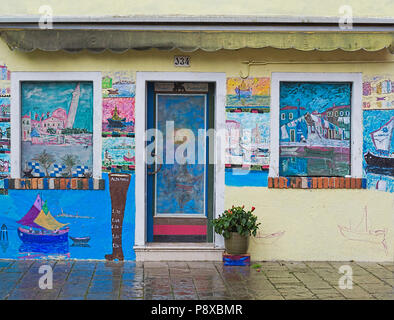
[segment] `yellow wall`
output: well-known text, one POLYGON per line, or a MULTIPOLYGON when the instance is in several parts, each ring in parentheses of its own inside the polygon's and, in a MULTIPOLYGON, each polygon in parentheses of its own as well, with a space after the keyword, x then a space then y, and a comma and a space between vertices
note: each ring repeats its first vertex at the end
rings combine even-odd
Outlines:
POLYGON ((269 1, 253 0, 217 0, 213 2, 209 0, 192 1, 188 0, 147 0, 143 1, 125 0, 108 1, 104 0, 69 0, 65 1, 55 0, 3 0, 0 7, 0 15, 39 15, 39 6, 46 5, 52 6, 54 16, 62 16, 66 15, 75 16, 102 16, 106 15, 113 16, 148 15, 250 15, 273 16, 277 15, 294 16, 338 16, 340 6, 345 5, 351 6, 355 17, 394 17, 394 2, 390 0, 377 0, 373 1, 365 0, 333 0, 329 1, 323 0, 273 0, 269 1))
MULTIPOLYGON (((289 190, 243 187, 226 187, 225 201, 227 207, 234 205, 244 205, 248 208, 256 206, 255 212, 262 224, 260 234, 257 239, 251 239, 249 250, 254 260, 324 260, 389 261, 394 261, 394 198, 393 194, 368 190, 289 190), (368 222, 368 230, 386 229, 386 238, 387 250, 386 252, 382 242, 376 241, 375 237, 366 238, 362 236, 365 241, 350 240, 341 235, 338 225, 357 227, 365 214, 365 206, 367 210, 368 222), (269 234, 283 232, 282 236, 269 238, 269 234)), ((365 226, 362 222, 361 231, 365 231, 365 226)))
MULTIPOLYGON (((268 240, 259 240, 260 243, 251 242, 250 250, 255 260, 265 259, 308 260, 343 260, 394 261, 394 194, 368 190, 278 190, 264 188, 234 187, 226 187, 225 191, 226 207, 236 204, 243 204, 257 207, 256 211, 263 224, 261 233, 266 234, 284 231, 283 235, 270 244, 268 240), (375 243, 347 240, 339 232, 338 225, 357 225, 363 216, 365 205, 368 211, 369 225, 373 230, 387 228, 387 254, 381 243, 375 243)), ((365 52, 347 53, 340 51, 320 53, 316 52, 298 52, 294 50, 276 50, 272 49, 252 50, 224 51, 213 53, 200 52, 190 53, 192 66, 188 68, 173 68, 173 55, 180 52, 167 52, 154 50, 138 52, 132 51, 122 54, 113 54, 109 52, 98 54, 88 53, 70 54, 62 52, 35 52, 29 53, 11 52, 4 43, 0 43, 0 61, 5 62, 11 71, 99 71, 122 70, 145 71, 183 71, 226 72, 228 77, 238 76, 240 70, 246 73, 246 68, 240 62, 249 59, 258 60, 279 61, 300 60, 304 61, 319 60, 389 60, 393 57, 385 51, 370 53, 365 52)), ((331 65, 322 64, 304 65, 272 64, 252 67, 250 76, 269 76, 273 71, 300 72, 362 72, 367 75, 394 73, 394 63, 362 63, 331 65)))

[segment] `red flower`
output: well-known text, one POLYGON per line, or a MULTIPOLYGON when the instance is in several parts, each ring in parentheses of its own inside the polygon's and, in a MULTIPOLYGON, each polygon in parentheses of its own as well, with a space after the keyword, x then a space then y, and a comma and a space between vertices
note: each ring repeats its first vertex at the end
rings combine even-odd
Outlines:
POLYGON ((251 212, 253 212, 255 209, 256 208, 252 206, 251 212))

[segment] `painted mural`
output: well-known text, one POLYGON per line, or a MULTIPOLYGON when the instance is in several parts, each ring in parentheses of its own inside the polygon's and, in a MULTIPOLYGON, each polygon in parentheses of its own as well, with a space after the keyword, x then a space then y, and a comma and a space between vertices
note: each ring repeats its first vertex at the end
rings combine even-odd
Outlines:
POLYGON ((270 120, 269 113, 264 112, 260 113, 242 112, 226 112, 226 140, 227 144, 226 151, 226 164, 243 166, 242 165, 254 166, 251 168, 268 169, 269 165, 269 124, 270 120))
MULTIPOLYGON (((5 64, 0 64, 0 180, 9 177, 10 173, 10 107, 10 72, 5 64)), ((0 189, 2 188, 0 185, 0 189)))
MULTIPOLYGON (((104 259, 104 254, 112 252, 114 247, 112 226, 118 222, 113 219, 112 213, 117 204, 111 202, 111 196, 109 184, 109 178, 107 174, 102 174, 105 181, 105 190, 9 190, 8 195, 1 195, 0 218, 1 234, 3 235, 0 239, 0 258, 31 259, 104 259)), ((121 236, 115 243, 131 249, 123 252, 123 259, 128 260, 136 259, 132 248, 134 241, 134 216, 135 212, 134 197, 134 174, 131 174, 129 187, 124 190, 125 198, 123 224, 121 231, 121 236)), ((116 254, 113 258, 118 259, 122 257, 116 254)))
POLYGON ((363 160, 364 174, 367 179, 367 184, 368 188, 384 191, 394 192, 394 109, 389 110, 365 110, 363 113, 364 137, 363 148, 364 158, 363 160))
POLYGON ((382 248, 387 256, 388 252, 388 249, 386 237, 388 232, 387 228, 375 228, 371 227, 368 217, 368 210, 365 205, 364 212, 359 222, 354 225, 338 225, 339 232, 345 239, 353 241, 368 243, 374 245, 378 248, 382 248))
POLYGON ((22 82, 21 87, 21 107, 22 141, 21 152, 23 177, 90 177, 92 172, 93 120, 93 84, 89 82, 22 82))
POLYGON ((380 75, 378 76, 364 76, 363 81, 363 109, 367 110, 370 109, 394 109, 394 82, 391 75, 380 75))
POLYGON ((270 134, 269 127, 270 118, 269 114, 270 96, 270 77, 244 79, 240 78, 227 78, 226 125, 226 147, 225 151, 226 161, 226 185, 239 186, 267 186, 267 182, 269 163, 269 138, 270 134))
POLYGON ((205 115, 206 101, 206 96, 202 94, 175 95, 167 94, 157 94, 157 127, 163 134, 163 148, 162 159, 167 159, 166 140, 174 141, 174 155, 181 154, 182 163, 176 159, 172 162, 165 160, 156 175, 156 208, 155 210, 157 214, 163 213, 170 214, 205 214, 205 186, 206 164, 200 164, 198 160, 199 148, 205 149, 205 143, 201 145, 190 139, 189 133, 195 137, 198 137, 198 129, 206 129, 206 119, 205 115), (173 121, 174 129, 174 137, 167 136, 166 131, 167 121, 173 121), (193 159, 190 156, 194 154, 193 159))
POLYGON ((103 98, 115 98, 126 97, 133 98, 135 94, 134 72, 130 71, 114 71, 112 72, 103 72, 102 83, 103 94, 103 98))
POLYGON ((102 130, 103 134, 120 133, 134 133, 134 123, 135 119, 134 114, 134 98, 103 98, 103 126, 102 130))
POLYGON ((351 98, 351 83, 318 83, 296 82, 281 82, 280 89, 280 158, 279 168, 281 176, 344 176, 350 174, 350 136, 351 98))
POLYGON ((103 140, 102 151, 103 149, 103 168, 110 171, 112 167, 126 167, 135 166, 135 138, 127 137, 104 137, 103 140))

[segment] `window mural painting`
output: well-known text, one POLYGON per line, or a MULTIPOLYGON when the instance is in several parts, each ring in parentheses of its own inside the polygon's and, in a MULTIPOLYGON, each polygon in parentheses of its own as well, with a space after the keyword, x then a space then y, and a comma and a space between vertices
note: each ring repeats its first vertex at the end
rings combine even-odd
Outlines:
POLYGON ((22 177, 90 177, 92 172, 92 162, 93 154, 92 150, 93 124, 93 84, 89 82, 21 82, 21 132, 22 140, 21 144, 22 172, 22 177))
POLYGON ((350 174, 350 145, 351 115, 351 83, 287 82, 280 82, 280 175, 285 176, 345 176, 350 174))
MULTIPOLYGON (((205 184, 206 166, 205 161, 200 163, 199 156, 199 150, 205 151, 205 138, 203 143, 197 143, 198 129, 206 129, 206 96, 201 94, 178 95, 168 94, 157 94, 157 129, 163 133, 163 150, 162 155, 163 163, 156 175, 156 193, 155 197, 156 201, 156 214, 205 214, 205 200, 206 188, 205 184), (167 157, 166 140, 173 141, 175 158, 173 163, 166 161, 167 157), (173 122, 174 130, 174 137, 168 136, 166 132, 168 121, 173 122), (184 155, 178 158, 176 157, 180 153, 184 155)), ((159 150, 156 146, 157 154, 160 154, 159 150)))
POLYGON ((366 110, 363 112, 364 138, 363 148, 364 156, 364 169, 367 180, 368 187, 374 189, 391 192, 394 192, 394 109, 389 110, 366 110))

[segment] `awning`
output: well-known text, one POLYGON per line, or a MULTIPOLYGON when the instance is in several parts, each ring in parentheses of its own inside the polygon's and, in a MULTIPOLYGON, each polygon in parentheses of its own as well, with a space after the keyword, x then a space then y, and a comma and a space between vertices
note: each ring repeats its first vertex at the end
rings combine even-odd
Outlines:
POLYGON ((55 51, 62 50, 70 52, 76 52, 86 49, 93 52, 101 52, 105 50, 116 52, 123 52, 130 49, 143 50, 154 48, 165 50, 178 49, 185 52, 190 52, 200 49, 206 51, 216 51, 221 49, 234 50, 245 48, 262 48, 269 47, 283 49, 295 49, 305 51, 317 50, 322 51, 329 51, 339 49, 346 51, 355 51, 360 50, 377 51, 388 47, 394 53, 394 32, 349 32, 345 31, 331 32, 312 32, 290 31, 285 32, 237 31, 183 31, 111 30, 56 30, 6 30, 0 32, 1 37, 12 50, 19 50, 29 52, 37 49, 45 51, 55 51))

